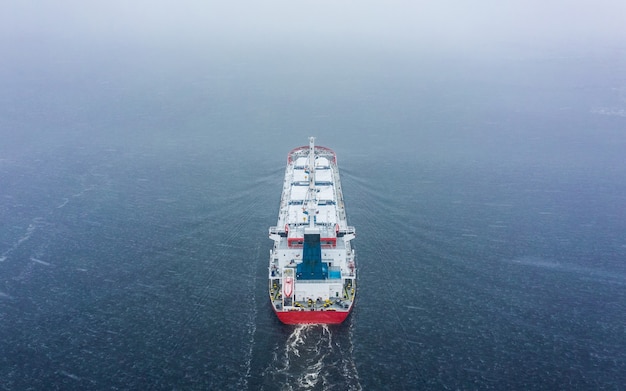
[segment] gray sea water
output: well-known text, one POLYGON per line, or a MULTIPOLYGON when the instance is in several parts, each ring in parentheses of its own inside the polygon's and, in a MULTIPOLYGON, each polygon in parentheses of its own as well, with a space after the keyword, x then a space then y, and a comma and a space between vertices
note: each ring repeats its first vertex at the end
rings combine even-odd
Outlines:
POLYGON ((626 382, 626 78, 624 49, 506 52, 490 57, 294 48, 219 53, 118 46, 28 53, 3 64, 0 79, 0 390, 403 390, 436 389, 525 390, 624 389, 626 382), (358 302, 346 324, 330 327, 281 325, 273 314, 267 298, 268 227, 275 224, 287 152, 312 136, 337 152, 349 220, 357 228, 358 302))

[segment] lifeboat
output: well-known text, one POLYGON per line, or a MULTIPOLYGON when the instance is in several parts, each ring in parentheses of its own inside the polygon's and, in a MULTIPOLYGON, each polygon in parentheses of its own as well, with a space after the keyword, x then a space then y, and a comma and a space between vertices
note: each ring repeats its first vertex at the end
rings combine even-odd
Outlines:
POLYGON ((293 285, 294 287, 293 277, 286 277, 284 282, 283 291, 285 297, 291 297, 291 296, 293 292, 293 285))

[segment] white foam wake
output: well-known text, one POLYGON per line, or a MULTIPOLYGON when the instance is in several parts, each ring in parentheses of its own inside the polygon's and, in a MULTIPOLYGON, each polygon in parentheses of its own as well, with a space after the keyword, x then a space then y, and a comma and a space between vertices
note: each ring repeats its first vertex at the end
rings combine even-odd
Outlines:
POLYGON ((285 356, 287 360, 291 354, 300 357, 299 346, 305 344, 306 334, 303 332, 313 326, 307 325, 298 325, 293 331, 286 341, 285 350, 285 356))
POLYGON ((273 360, 263 373, 268 382, 276 385, 276 389, 285 390, 313 390, 321 389, 362 391, 353 356, 352 327, 352 322, 349 328, 341 327, 336 329, 325 325, 298 325, 293 328, 282 345, 276 346, 273 353, 273 360))

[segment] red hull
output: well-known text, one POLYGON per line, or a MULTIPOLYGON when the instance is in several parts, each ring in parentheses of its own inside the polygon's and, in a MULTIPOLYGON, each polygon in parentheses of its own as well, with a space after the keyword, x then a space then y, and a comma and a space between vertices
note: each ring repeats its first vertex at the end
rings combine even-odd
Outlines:
POLYGON ((280 321, 285 324, 340 324, 347 318, 350 312, 328 311, 295 311, 281 312, 275 311, 276 314, 280 321))

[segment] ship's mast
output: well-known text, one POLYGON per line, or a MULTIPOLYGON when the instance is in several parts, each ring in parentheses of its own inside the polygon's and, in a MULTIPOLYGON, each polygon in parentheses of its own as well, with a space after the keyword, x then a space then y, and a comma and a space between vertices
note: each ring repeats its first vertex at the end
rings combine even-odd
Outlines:
POLYGON ((315 186, 315 138, 310 136, 309 141, 309 156, 308 154, 309 162, 309 203, 308 208, 309 223, 309 227, 313 228, 315 224, 316 207, 317 201, 317 196, 315 186))

